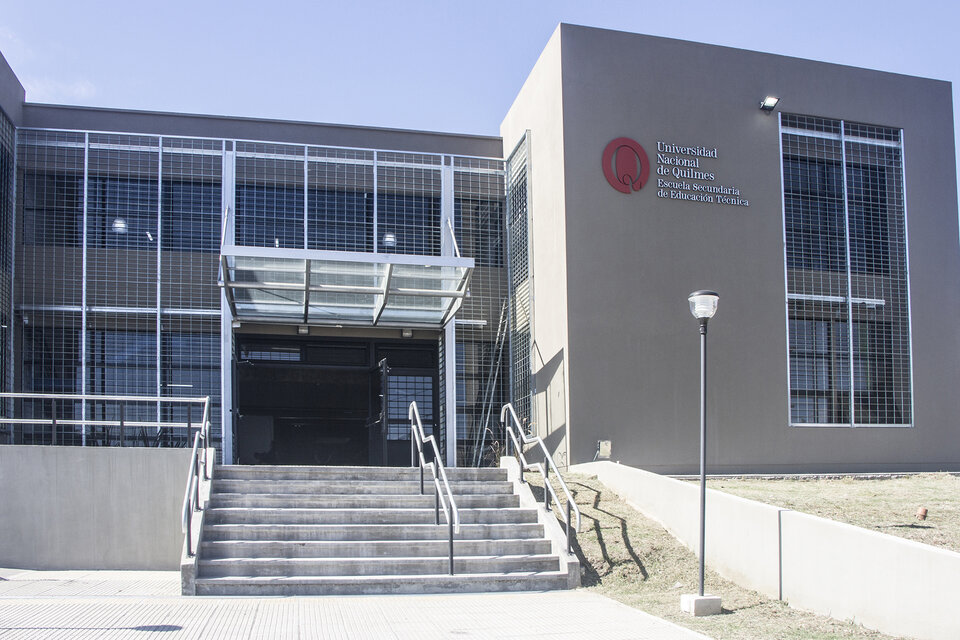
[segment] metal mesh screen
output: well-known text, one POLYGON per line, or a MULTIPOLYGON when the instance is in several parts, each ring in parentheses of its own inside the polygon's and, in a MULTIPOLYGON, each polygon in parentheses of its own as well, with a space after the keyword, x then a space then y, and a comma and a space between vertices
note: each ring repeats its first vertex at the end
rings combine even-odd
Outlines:
POLYGON ((912 423, 910 332, 901 136, 899 129, 786 114, 781 116, 790 376, 790 419, 792 424, 907 425, 912 423))
POLYGON ((305 211, 304 192, 304 170, 305 156, 303 147, 249 142, 236 142, 236 209, 235 228, 236 244, 246 246, 285 248, 303 248, 305 211))
MULTIPOLYGON (((441 213, 451 211, 461 254, 477 261, 470 294, 459 313, 456 328, 458 430, 463 461, 474 461, 487 438, 498 438, 497 408, 509 399, 510 317, 506 302, 509 285, 505 246, 504 163, 499 160, 445 156, 439 155, 208 139, 28 130, 18 134, 17 174, 19 218, 17 233, 16 346, 23 391, 212 397, 214 442, 220 440, 220 293, 216 283, 222 218, 230 193, 235 204, 234 239, 237 245, 437 256, 447 247, 441 213), (453 202, 443 203, 445 186, 453 193, 453 202), (223 175, 224 167, 234 166, 235 175, 223 175)), ((114 418, 115 406, 57 406, 59 417, 114 418)), ((185 408, 143 405, 131 419, 179 420, 185 408)), ((76 444, 99 437, 92 429, 76 431, 76 444)), ((169 444, 180 444, 181 436, 172 433, 169 444)), ((69 442, 72 434, 63 432, 59 441, 69 442)))
MULTIPOLYGON (((18 209, 16 237, 16 287, 14 292, 17 313, 14 321, 16 376, 22 390, 52 393, 81 393, 83 382, 82 358, 83 224, 85 157, 85 135, 73 133, 20 131, 18 135, 17 168, 18 209)), ((27 425, 14 439, 15 443, 36 444, 52 442, 49 426, 27 425)), ((49 417, 54 408, 30 401, 20 409, 27 417, 49 417)), ((82 418, 82 407, 64 403, 57 408, 57 418, 82 418)))
POLYGON ((411 429, 408 413, 410 403, 416 400, 426 436, 433 435, 434 413, 434 391, 435 377, 431 376, 403 375, 389 375, 389 391, 387 401, 387 440, 409 440, 411 436, 411 429))
POLYGON ((511 385, 513 401, 518 417, 525 427, 529 427, 532 417, 532 366, 531 359, 532 337, 532 275, 530 267, 530 247, 532 240, 529 225, 528 182, 528 136, 524 136, 507 161, 507 231, 510 293, 509 297, 511 385))
MULTIPOLYGON (((123 135, 20 130, 18 154, 20 225, 17 232, 18 248, 16 305, 21 386, 24 391, 157 396, 211 396, 215 401, 212 414, 214 443, 219 442, 219 294, 216 278, 220 237, 223 141, 123 135)), ((85 408, 79 403, 63 403, 57 407, 58 418, 117 419, 117 403, 90 401, 85 408)), ((59 441, 65 444, 106 444, 111 438, 101 430, 65 427, 59 441)), ((155 402, 131 405, 126 420, 164 420, 155 402)), ((185 433, 169 435, 167 445, 186 444, 185 433)), ((51 408, 37 404, 35 416, 48 415, 51 408)), ((31 438, 30 427, 24 427, 24 440, 31 438)), ((186 411, 178 406, 166 412, 186 411)), ((133 443, 133 431, 125 436, 133 443)))
POLYGON ((373 185, 374 179, 373 152, 364 150, 320 148, 310 147, 308 151, 308 191, 307 224, 309 249, 361 252, 371 252, 373 248, 373 185))
POLYGON ((467 465, 499 465, 498 454, 503 448, 503 436, 499 421, 499 408, 509 400, 509 366, 508 279, 505 260, 504 221, 505 204, 504 163, 496 160, 454 158, 454 215, 456 235, 462 255, 474 258, 476 264, 468 298, 458 314, 456 328, 456 343, 458 460, 467 465))
MULTIPOLYGON (((15 129, 12 123, 2 111, 0 111, 0 273, 9 275, 12 271, 15 180, 15 129)), ((12 381, 11 326, 12 283, 10 277, 2 277, 0 281, 0 390, 10 391, 12 381)), ((0 427, 0 442, 3 442, 7 431, 0 427)))
POLYGON ((377 164, 377 221, 378 251, 385 253, 439 256, 441 251, 441 185, 440 156, 394 153, 378 153, 377 164))

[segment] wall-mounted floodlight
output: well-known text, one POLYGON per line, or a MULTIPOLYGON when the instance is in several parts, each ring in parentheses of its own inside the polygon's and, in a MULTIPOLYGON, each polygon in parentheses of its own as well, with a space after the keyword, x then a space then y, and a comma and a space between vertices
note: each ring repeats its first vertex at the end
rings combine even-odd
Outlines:
POLYGON ((762 99, 759 104, 759 108, 763 111, 768 112, 772 112, 777 106, 780 100, 780 98, 776 96, 767 96, 762 99))
POLYGON ((308 325, 299 325, 297 328, 297 333, 300 335, 309 335, 310 330, 308 325))
POLYGON ((384 246, 389 247, 395 247, 397 244, 397 238, 395 234, 391 232, 388 232, 383 235, 382 242, 384 246))
POLYGON ((114 232, 120 234, 124 234, 127 232, 128 228, 127 222, 122 218, 118 217, 113 220, 111 227, 114 232))

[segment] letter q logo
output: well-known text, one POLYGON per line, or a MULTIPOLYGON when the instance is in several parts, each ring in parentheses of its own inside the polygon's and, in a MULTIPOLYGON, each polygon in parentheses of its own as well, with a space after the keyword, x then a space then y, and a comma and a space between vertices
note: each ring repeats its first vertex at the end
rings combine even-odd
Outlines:
POLYGON ((629 138, 620 137, 611 141, 604 150, 602 160, 603 172, 610 185, 615 189, 626 194, 640 190, 648 180, 650 172, 650 166, 647 154, 641 145, 629 138))

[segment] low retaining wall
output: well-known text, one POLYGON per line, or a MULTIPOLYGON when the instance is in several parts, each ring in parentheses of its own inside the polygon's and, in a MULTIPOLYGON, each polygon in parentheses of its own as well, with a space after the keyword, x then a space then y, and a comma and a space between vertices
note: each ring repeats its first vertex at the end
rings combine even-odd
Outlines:
MULTIPOLYGON (((953 607, 960 598, 960 554, 811 515, 788 510, 708 489, 706 512, 706 565, 730 580, 774 598, 781 599, 798 608, 852 621, 888 634, 933 640, 960 637, 960 619, 953 607)), ((658 521, 690 549, 699 547, 699 486, 612 462, 597 462, 571 466, 570 471, 593 475, 644 514, 658 521)))
POLYGON ((191 449, 179 449, 31 446, 11 445, 0 447, 0 566, 36 569, 101 569, 174 570, 178 568, 183 539, 179 520, 191 449))

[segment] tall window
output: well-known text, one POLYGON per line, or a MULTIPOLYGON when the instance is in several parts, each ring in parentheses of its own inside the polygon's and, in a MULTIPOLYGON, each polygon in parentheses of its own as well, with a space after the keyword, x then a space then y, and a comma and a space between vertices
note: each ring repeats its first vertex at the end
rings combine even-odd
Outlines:
POLYGON ((790 422, 795 425, 856 426, 910 426, 912 422, 910 327, 901 133, 899 129, 812 117, 782 114, 781 122, 790 395, 790 422))

